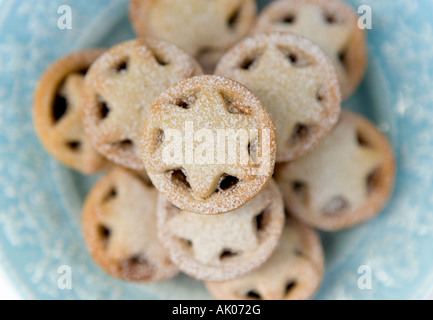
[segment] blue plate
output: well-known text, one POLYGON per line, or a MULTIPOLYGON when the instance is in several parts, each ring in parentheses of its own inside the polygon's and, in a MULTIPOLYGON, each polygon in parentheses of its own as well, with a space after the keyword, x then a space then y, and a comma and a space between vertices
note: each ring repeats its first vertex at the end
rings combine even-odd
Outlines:
MULTIPOLYGON (((0 252, 1 266, 25 298, 52 299, 195 299, 211 298, 201 283, 182 275, 173 280, 158 284, 140 285, 123 283, 104 274, 91 260, 84 245, 80 225, 81 206, 86 194, 96 177, 86 178, 60 165, 44 151, 35 134, 32 122, 32 97, 35 86, 43 71, 56 59, 75 50, 97 46, 109 46, 134 37, 128 20, 126 0, 86 1, 19 1, 0 1, 0 168, 0 252), (59 6, 64 3, 72 7, 72 30, 60 30, 57 26, 59 6), (72 290, 61 290, 58 285, 60 265, 69 265, 72 271, 72 290)), ((326 254, 326 275, 317 299, 405 299, 424 298, 433 285, 433 75, 433 1, 385 0, 351 0, 354 7, 366 4, 371 6, 373 15, 373 29, 368 31, 369 39, 370 63, 365 80, 356 94, 345 106, 367 115, 391 138, 398 160, 398 177, 394 195, 387 209, 377 218, 366 224, 337 233, 322 233, 326 254), (364 264, 371 269, 372 289, 363 290, 358 287, 358 268, 364 264)))

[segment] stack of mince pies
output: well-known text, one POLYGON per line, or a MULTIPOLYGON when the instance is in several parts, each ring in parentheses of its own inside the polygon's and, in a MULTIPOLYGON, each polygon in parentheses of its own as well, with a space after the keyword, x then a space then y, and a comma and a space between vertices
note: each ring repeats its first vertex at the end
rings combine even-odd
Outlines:
POLYGON ((342 103, 356 91, 364 75, 367 63, 366 33, 357 26, 358 16, 352 8, 340 0, 274 0, 259 14, 255 0, 130 0, 130 21, 138 37, 107 49, 93 48, 69 54, 53 63, 42 76, 35 92, 33 111, 35 128, 42 144, 51 155, 66 166, 85 175, 103 174, 84 201, 82 223, 83 234, 90 256, 109 275, 127 281, 143 283, 169 280, 181 272, 201 281, 216 299, 283 300, 312 299, 323 281, 325 256, 317 230, 332 232, 355 226, 373 218, 383 210, 392 195, 396 168, 392 145, 372 122, 359 114, 341 108, 342 103))

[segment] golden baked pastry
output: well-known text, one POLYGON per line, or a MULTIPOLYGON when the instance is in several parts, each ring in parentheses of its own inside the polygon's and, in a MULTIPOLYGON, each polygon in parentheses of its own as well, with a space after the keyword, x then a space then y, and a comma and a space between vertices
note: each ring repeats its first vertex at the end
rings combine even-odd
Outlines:
POLYGON ((317 148, 307 155, 293 162, 280 166, 276 171, 275 176, 281 188, 288 211, 307 224, 324 230, 335 231, 362 223, 378 214, 388 202, 393 189, 395 177, 395 161, 392 147, 387 139, 370 121, 359 115, 348 111, 344 111, 337 126, 331 134, 323 140, 317 148))
POLYGON ((45 72, 38 83, 35 93, 33 111, 35 128, 41 142, 48 152, 59 161, 67 166, 85 174, 92 174, 102 169, 105 164, 105 159, 92 146, 84 131, 81 116, 82 103, 81 99, 84 83, 84 76, 90 66, 104 51, 100 49, 89 50, 76 52, 63 57, 52 64, 45 72))
POLYGON ((254 33, 269 32, 292 32, 307 38, 317 44, 331 59, 336 69, 344 100, 352 95, 360 84, 366 70, 368 55, 365 30, 358 27, 359 16, 349 5, 339 0, 279 0, 268 5, 259 16, 254 33))
POLYGON ((275 129, 271 119, 260 102, 248 89, 236 82, 226 78, 215 76, 198 76, 180 82, 162 94, 152 107, 151 113, 143 129, 142 155, 146 170, 156 188, 166 196, 168 200, 181 209, 204 214, 215 214, 227 212, 238 208, 253 198, 261 191, 272 176, 275 160, 275 129))
POLYGON ((171 261, 167 252, 159 243, 156 230, 157 224, 156 209, 158 192, 152 187, 146 184, 138 174, 131 173, 132 171, 118 167, 109 171, 93 188, 87 198, 83 210, 83 232, 87 246, 94 261, 107 273, 123 280, 138 282, 163 281, 174 276, 178 273, 178 269, 171 261))
POLYGON ((154 101, 162 92, 181 80, 202 73, 200 66, 188 55, 173 45, 153 39, 145 40, 131 40, 115 46, 99 58, 92 66, 87 74, 83 96, 83 118, 86 130, 95 148, 113 162, 124 167, 136 170, 143 170, 144 166, 140 157, 139 144, 140 144, 141 128, 149 113, 150 107, 154 101))
POLYGON ((319 48, 308 40, 296 35, 285 33, 275 33, 267 35, 262 34, 244 40, 236 45, 222 58, 217 67, 216 74, 228 77, 240 82, 257 95, 267 109, 275 124, 277 133, 277 162, 285 162, 298 158, 316 146, 319 142, 334 126, 338 120, 341 108, 341 97, 336 74, 331 62, 319 48))
POLYGON ((211 73, 219 59, 226 50, 246 35, 255 21, 257 10, 255 0, 214 0, 210 1, 196 0, 130 0, 130 15, 133 26, 137 34, 141 37, 152 36, 173 43, 194 57, 200 62, 207 73, 211 73))
POLYGON ((164 197, 160 195, 157 214, 158 218, 158 229, 160 241, 167 249, 173 262, 184 272, 197 279, 212 281, 223 281, 233 279, 243 275, 257 268, 268 259, 276 247, 285 223, 284 208, 281 194, 275 182, 271 180, 267 187, 256 197, 240 208, 230 212, 218 215, 201 215, 179 209, 167 201, 164 197))
POLYGON ((320 239, 317 233, 312 229, 290 218, 282 234, 279 244, 270 259, 263 264, 260 268, 246 275, 234 280, 219 282, 206 282, 206 287, 215 298, 221 300, 305 300, 313 298, 318 290, 322 282, 324 271, 324 255, 320 239))

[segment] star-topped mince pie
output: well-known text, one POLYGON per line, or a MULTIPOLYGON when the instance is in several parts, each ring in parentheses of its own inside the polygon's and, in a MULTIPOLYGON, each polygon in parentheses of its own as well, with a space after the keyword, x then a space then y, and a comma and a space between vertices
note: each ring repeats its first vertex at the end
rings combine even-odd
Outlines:
POLYGON ((324 256, 321 242, 319 237, 316 232, 312 229, 289 217, 286 227, 285 227, 278 246, 270 258, 261 267, 246 275, 233 280, 220 282, 206 282, 206 287, 215 298, 221 300, 304 300, 313 298, 320 286, 322 282, 324 270, 324 256))
POLYGON ((83 210, 83 231, 87 246, 95 262, 109 274, 123 280, 138 282, 161 281, 173 277, 178 273, 178 269, 171 261, 168 254, 158 241, 156 228, 157 224, 156 209, 158 192, 138 175, 126 169, 118 167, 109 171, 93 188, 87 198, 83 210))
POLYGON ((371 218, 380 212, 389 200, 393 189, 395 176, 395 161, 391 145, 385 136, 369 121, 363 117, 348 111, 344 111, 339 123, 333 131, 317 148, 307 155, 293 162, 278 167, 275 176, 281 188, 288 211, 307 224, 321 229, 333 231, 353 226, 361 223, 371 218))
POLYGON ((177 45, 199 61, 206 72, 211 73, 217 62, 225 51, 247 34, 255 20, 257 8, 254 0, 165 0, 131 0, 130 15, 135 31, 140 37, 153 36, 177 45))
POLYGON ((263 34, 244 40, 233 47, 222 59, 217 66, 216 73, 240 82, 257 95, 267 109, 275 124, 277 133, 277 162, 285 162, 298 158, 312 149, 334 126, 338 120, 341 108, 341 99, 339 87, 335 71, 329 58, 315 45, 309 41, 297 35, 274 33, 267 35, 263 34))
POLYGON ((356 89, 362 80, 367 64, 366 32, 358 26, 359 17, 349 5, 339 0, 280 0, 272 3, 260 14, 254 33, 269 32, 289 32, 301 35, 317 44, 331 59, 336 69, 341 87, 343 98, 348 98, 356 89))
POLYGON ((168 200, 181 209, 204 214, 216 214, 230 211, 238 208, 254 197, 261 191, 272 176, 275 160, 275 129, 272 121, 262 104, 248 89, 236 82, 226 78, 215 76, 198 76, 180 82, 162 94, 153 106, 149 117, 143 128, 142 157, 150 178, 158 190, 166 196, 168 200))
POLYGON ((163 197, 159 198, 158 213, 158 227, 161 243, 167 248, 174 263, 179 266, 180 270, 197 279, 213 281, 224 281, 241 276, 257 268, 269 258, 278 243, 285 221, 283 199, 275 182, 271 181, 265 189, 256 197, 240 208, 231 212, 218 215, 203 215, 181 210, 171 204, 163 197))
POLYGON ((92 174, 102 169, 106 163, 105 159, 93 148, 84 130, 81 117, 82 105, 81 97, 84 85, 84 77, 89 67, 104 51, 100 49, 91 49, 70 54, 58 60, 49 67, 40 80, 36 89, 33 110, 36 130, 41 141, 48 152, 65 165, 86 174, 92 174))
POLYGON ((83 117, 86 131, 96 149, 116 164, 135 170, 143 170, 144 166, 140 157, 139 149, 141 128, 150 111, 150 107, 158 96, 162 92, 181 80, 202 73, 200 66, 188 55, 173 45, 154 39, 127 41, 116 46, 100 57, 92 66, 87 74, 83 96, 83 117))

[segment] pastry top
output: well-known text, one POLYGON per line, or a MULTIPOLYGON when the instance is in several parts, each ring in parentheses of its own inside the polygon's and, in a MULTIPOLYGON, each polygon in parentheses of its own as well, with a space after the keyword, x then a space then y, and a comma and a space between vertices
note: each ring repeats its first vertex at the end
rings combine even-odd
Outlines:
POLYGON ((276 173, 276 178, 283 190, 287 205, 292 213, 297 215, 306 222, 320 228, 333 230, 351 226, 366 220, 378 212, 387 201, 392 190, 395 173, 395 162, 391 145, 372 123, 360 116, 348 111, 344 111, 337 126, 320 144, 317 148, 307 155, 300 159, 279 167, 276 173))
POLYGON ((279 240, 284 224, 284 207, 281 194, 275 182, 271 180, 267 187, 256 197, 240 208, 225 214, 215 215, 200 215, 190 212, 180 210, 161 197, 158 209, 158 223, 160 239, 169 251, 172 259, 179 267, 183 271, 196 278, 203 280, 222 281, 232 279, 245 274, 258 267, 271 255, 279 240))
POLYGON ((92 174, 102 169, 106 163, 105 159, 95 151, 84 131, 81 116, 82 104, 81 99, 84 83, 84 76, 90 66, 105 50, 99 49, 88 50, 76 52, 63 57, 52 64, 45 72, 39 82, 35 92, 33 111, 36 130, 41 141, 48 152, 65 165, 86 174, 92 174))
POLYGON ((173 45, 154 39, 132 40, 119 44, 100 57, 92 66, 87 74, 83 99, 83 117, 86 131, 95 147, 110 160, 125 167, 137 170, 143 170, 144 166, 140 158, 139 148, 141 128, 150 111, 150 107, 159 94, 181 80, 202 73, 200 66, 188 55, 173 45))
POLYGON ((240 207, 259 193, 264 187, 272 175, 275 161, 275 129, 272 121, 259 100, 247 89, 238 83, 226 78, 215 76, 198 76, 180 82, 161 95, 153 106, 150 116, 143 129, 142 154, 146 169, 154 185, 174 204, 182 209, 198 213, 211 214, 227 212, 240 207))
POLYGON ((344 98, 348 98, 355 90, 364 75, 367 63, 366 32, 358 27, 359 16, 349 5, 339 0, 280 0, 272 3, 266 7, 260 15, 253 33, 270 32, 289 32, 301 35, 317 44, 331 59, 336 69, 344 98))
POLYGON ((105 271, 114 276, 128 281, 158 281, 174 276, 177 272, 177 268, 172 264, 167 253, 160 244, 157 237, 156 204, 158 194, 156 190, 141 179, 141 176, 123 168, 118 167, 113 169, 100 180, 91 191, 86 200, 83 211, 83 227, 86 243, 93 258, 105 271))
POLYGON ((131 0, 130 15, 135 31, 140 37, 153 36, 177 45, 191 55, 201 61, 204 56, 208 56, 214 52, 223 52, 244 36, 248 32, 254 21, 257 9, 254 0, 214 0, 210 1, 196 0, 131 0))
POLYGON ((240 82, 257 95, 267 109, 275 123, 277 134, 277 162, 285 162, 297 158, 311 150, 332 128, 338 120, 341 108, 341 96, 335 71, 329 59, 318 47, 309 41, 297 35, 282 33, 262 34, 244 40, 236 45, 222 58, 217 67, 216 74, 226 76, 240 82))
POLYGON ((267 300, 304 300, 313 298, 319 288, 323 278, 324 268, 324 255, 320 239, 315 231, 296 221, 290 218, 286 226, 283 231, 279 244, 269 260, 256 270, 246 275, 234 280, 219 282, 207 282, 206 286, 214 297, 221 300, 256 300, 260 299, 267 300))

